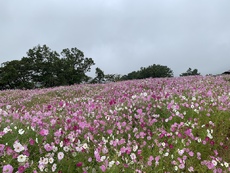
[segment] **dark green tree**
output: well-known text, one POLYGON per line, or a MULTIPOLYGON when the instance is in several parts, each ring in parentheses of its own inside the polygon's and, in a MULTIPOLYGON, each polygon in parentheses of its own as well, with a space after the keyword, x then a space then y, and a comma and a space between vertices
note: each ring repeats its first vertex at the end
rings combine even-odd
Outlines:
POLYGON ((39 45, 31 49, 27 52, 27 57, 23 57, 25 58, 21 60, 25 62, 30 62, 30 66, 28 69, 34 83, 36 84, 40 83, 43 87, 50 87, 57 86, 58 82, 58 71, 59 73, 58 64, 60 60, 59 57, 60 56, 56 51, 52 51, 50 48, 45 45, 41 46, 39 45))
POLYGON ((119 74, 106 74, 105 76, 105 80, 109 82, 114 82, 122 80, 121 79, 121 75, 119 74))
POLYGON ((20 61, 18 60, 14 60, 12 61, 3 63, 1 68, 0 69, 0 89, 19 89, 28 88, 30 89, 34 87, 33 82, 31 82, 31 78, 27 75, 27 71, 25 70, 26 66, 20 61))
POLYGON ((96 72, 96 76, 94 80, 98 83, 103 83, 101 82, 105 81, 105 75, 103 71, 99 68, 97 66, 96 70, 95 74, 96 72))
POLYGON ((200 72, 199 74, 197 69, 192 70, 190 67, 187 71, 179 75, 182 76, 189 76, 196 75, 200 75, 200 72))
POLYGON ((91 66, 95 64, 92 58, 84 58, 84 53, 78 49, 76 48, 72 48, 70 49, 63 49, 62 53, 61 51, 62 58, 63 68, 62 66, 63 71, 61 75, 62 77, 64 76, 67 80, 66 82, 70 85, 76 83, 80 83, 83 81, 89 80, 85 73, 90 71, 91 67, 91 66))
POLYGON ((86 72, 90 71, 90 66, 94 65, 94 61, 90 58, 85 58, 83 52, 75 48, 68 49, 64 49, 61 54, 62 58, 60 56, 56 51, 52 51, 50 48, 45 45, 41 46, 39 45, 27 51, 27 56, 22 58, 21 60, 16 60, 8 62, 3 63, 0 69, 0 89, 16 89, 40 87, 51 87, 63 85, 69 85, 82 82, 88 80, 89 78, 86 74, 86 72))
POLYGON ((173 71, 169 68, 166 66, 158 65, 154 64, 152 65, 151 65, 147 67, 140 67, 142 68, 138 71, 134 71, 130 73, 127 74, 129 75, 126 75, 122 76, 122 80, 139 79, 150 78, 150 77, 154 78, 167 77, 173 77, 173 71))

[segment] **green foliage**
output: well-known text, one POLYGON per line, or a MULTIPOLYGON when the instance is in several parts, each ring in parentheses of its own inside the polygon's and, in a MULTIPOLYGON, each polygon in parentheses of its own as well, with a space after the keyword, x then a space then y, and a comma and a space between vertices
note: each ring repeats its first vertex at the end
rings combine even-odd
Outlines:
POLYGON ((3 63, 0 69, 0 89, 30 89, 36 87, 51 87, 65 85, 71 85, 76 83, 80 83, 89 79, 89 77, 85 73, 90 71, 90 66, 94 65, 94 61, 90 58, 85 58, 83 52, 76 48, 67 49, 63 49, 61 53, 62 57, 55 51, 53 51, 45 45, 41 46, 39 45, 27 51, 27 57, 24 57, 20 60, 16 60, 8 62, 3 63))
POLYGON ((126 75, 122 76, 122 80, 126 80, 139 79, 150 78, 150 77, 154 78, 167 77, 173 77, 173 71, 169 68, 166 66, 158 65, 154 64, 152 65, 147 67, 143 67, 138 71, 134 71, 130 73, 129 73, 126 75))
POLYGON ((105 75, 103 71, 99 68, 97 66, 96 70, 95 74, 96 72, 96 77, 94 78, 94 82, 97 83, 102 83, 105 79, 105 75))
POLYGON ((200 75, 200 72, 199 74, 197 69, 192 70, 190 67, 185 73, 180 74, 180 76, 189 76, 196 75, 200 75))
POLYGON ((122 80, 121 79, 121 75, 117 74, 106 74, 105 76, 105 80, 110 82, 114 82, 122 80))

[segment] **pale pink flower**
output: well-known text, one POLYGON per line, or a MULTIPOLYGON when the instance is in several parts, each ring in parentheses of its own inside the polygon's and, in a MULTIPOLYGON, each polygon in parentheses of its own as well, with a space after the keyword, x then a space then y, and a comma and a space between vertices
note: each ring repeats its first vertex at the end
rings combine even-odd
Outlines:
POLYGON ((194 169, 191 165, 188 169, 189 172, 194 172, 194 169))
POLYGON ((63 152, 59 152, 58 155, 58 160, 62 160, 64 157, 64 153, 63 152))
POLYGON ((57 164, 55 162, 52 166, 52 172, 56 172, 55 171, 57 167, 57 164))
POLYGON ((183 148, 182 150, 178 150, 178 154, 181 156, 182 156, 184 152, 183 148))
POLYGON ((2 171, 4 173, 12 173, 13 171, 13 167, 12 166, 8 164, 9 165, 4 165, 2 171))
POLYGON ((131 153, 130 156, 133 161, 134 159, 135 161, 136 157, 135 153, 131 153))
POLYGON ((179 164, 179 168, 182 169, 186 168, 185 167, 184 163, 180 163, 182 164, 179 164))
POLYGON ((190 157, 194 156, 194 154, 191 150, 188 154, 190 155, 188 156, 192 156, 190 157))
POLYGON ((19 153, 20 152, 24 150, 24 148, 19 142, 15 142, 13 146, 14 147, 14 151, 19 153))

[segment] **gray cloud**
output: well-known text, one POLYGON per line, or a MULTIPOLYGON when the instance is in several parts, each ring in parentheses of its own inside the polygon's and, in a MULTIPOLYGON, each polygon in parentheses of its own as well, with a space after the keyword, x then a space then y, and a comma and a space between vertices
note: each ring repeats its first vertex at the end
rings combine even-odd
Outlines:
MULTIPOLYGON (((116 73, 125 74, 134 70, 154 64, 166 65, 171 68, 176 76, 188 69, 188 67, 197 68, 203 75, 211 73, 216 74, 230 69, 229 61, 230 49, 230 23, 228 22, 230 17, 230 1, 226 0, 215 1, 211 0, 192 1, 186 0, 146 0, 142 1, 126 0, 87 0, 83 1, 73 0, 41 0, 37 1, 21 0, 19 1, 0 1, 0 19, 1 23, 0 32, 0 44, 1 48, 0 57, 0 63, 10 60, 17 59, 21 59, 29 49, 39 44, 47 44, 50 48, 59 52, 65 48, 77 47, 85 53, 85 56, 93 58, 96 64, 95 67, 99 67, 106 73, 116 73)), ((90 75, 94 76, 94 67, 90 75)))

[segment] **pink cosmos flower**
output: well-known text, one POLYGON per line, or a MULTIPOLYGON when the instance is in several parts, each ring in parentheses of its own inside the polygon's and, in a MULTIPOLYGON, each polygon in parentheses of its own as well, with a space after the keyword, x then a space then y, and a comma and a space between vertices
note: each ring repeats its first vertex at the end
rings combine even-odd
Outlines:
POLYGON ((207 169, 213 169, 215 167, 213 163, 211 162, 209 162, 205 165, 209 168, 207 169))
POLYGON ((106 171, 106 169, 105 165, 104 165, 100 166, 100 167, 103 173, 104 172, 106 171))
POLYGON ((34 140, 30 138, 29 143, 31 144, 29 145, 34 145, 35 143, 35 141, 34 140))
POLYGON ((178 150, 178 154, 181 156, 182 156, 184 152, 183 148, 182 150, 178 150))
POLYGON ((107 132, 110 136, 111 135, 113 131, 112 129, 108 129, 107 132))
POLYGON ((45 144, 44 146, 45 150, 49 152, 50 150, 51 152, 53 148, 54 147, 49 144, 45 144))
POLYGON ((194 154, 191 150, 188 154, 190 155, 188 156, 192 156, 190 157, 194 156, 194 154))
POLYGON ((49 133, 49 131, 45 129, 43 129, 38 133, 43 136, 47 136, 49 133))
POLYGON ((184 163, 180 163, 182 164, 179 164, 179 168, 182 169, 186 168, 185 167, 184 163))
POLYGON ((8 146, 7 145, 6 150, 7 155, 12 155, 14 151, 8 146))
POLYGON ((12 166, 8 164, 9 165, 4 165, 2 171, 4 173, 12 173, 13 171, 13 167, 12 166))
POLYGON ((4 144, 0 144, 0 151, 3 151, 5 146, 4 144))
POLYGON ((210 89, 207 93, 207 96, 211 97, 212 95, 212 91, 210 89))
POLYGON ((152 161, 149 160, 147 163, 148 166, 152 166, 152 161))
POLYGON ((153 161, 154 159, 155 158, 151 155, 149 158, 149 161, 153 161))
POLYGON ((160 156, 156 156, 155 161, 158 162, 159 161, 161 157, 160 156))

